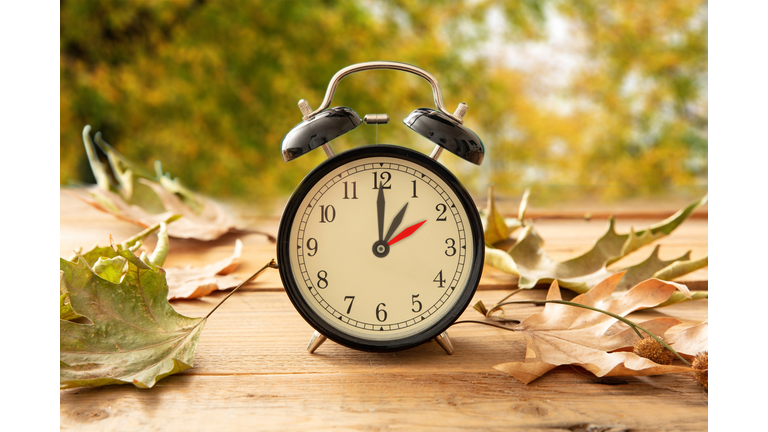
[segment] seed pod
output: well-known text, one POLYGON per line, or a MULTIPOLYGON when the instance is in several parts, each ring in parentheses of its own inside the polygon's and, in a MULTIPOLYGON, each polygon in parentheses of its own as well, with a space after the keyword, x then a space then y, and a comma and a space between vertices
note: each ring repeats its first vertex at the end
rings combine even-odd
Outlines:
POLYGON ((704 351, 697 354, 692 364, 694 370, 694 377, 697 382, 704 387, 704 389, 708 391, 708 351, 704 351))
POLYGON ((669 365, 672 363, 673 357, 672 353, 668 350, 659 342, 655 339, 649 336, 637 342, 634 347, 634 353, 639 356, 650 360, 658 364, 665 365, 669 365))

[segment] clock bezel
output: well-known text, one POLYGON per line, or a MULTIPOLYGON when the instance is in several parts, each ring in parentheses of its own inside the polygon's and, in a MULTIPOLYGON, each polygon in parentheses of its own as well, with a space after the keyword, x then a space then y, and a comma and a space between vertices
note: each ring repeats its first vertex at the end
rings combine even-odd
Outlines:
POLYGON ((473 297, 481 278, 484 260, 484 236, 480 216, 470 195, 454 175, 438 162, 418 152, 402 147, 384 144, 372 146, 358 147, 338 154, 324 161, 309 173, 299 184, 291 196, 282 214, 277 237, 277 254, 280 276, 289 299, 305 321, 317 331, 335 342, 347 347, 359 350, 373 352, 389 352, 402 350, 414 347, 429 341, 442 333, 459 318, 466 309, 473 297), (294 277, 291 265, 290 248, 290 233, 301 203, 313 187, 325 176, 340 166, 353 161, 372 157, 389 157, 406 160, 421 166, 450 187, 465 210, 473 238, 473 262, 467 268, 469 272, 465 290, 460 295, 457 301, 445 315, 424 331, 401 339, 384 341, 364 339, 343 332, 327 323, 306 302, 294 277))

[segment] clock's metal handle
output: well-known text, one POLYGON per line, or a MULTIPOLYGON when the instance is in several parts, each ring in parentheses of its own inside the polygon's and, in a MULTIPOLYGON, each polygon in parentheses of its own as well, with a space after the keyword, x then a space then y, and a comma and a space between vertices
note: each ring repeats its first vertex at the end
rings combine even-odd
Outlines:
POLYGON ((319 108, 311 112, 308 103, 303 99, 299 104, 302 111, 304 120, 311 118, 327 108, 329 108, 335 93, 337 87, 341 79, 353 73, 370 70, 392 70, 408 72, 421 77, 428 81, 432 88, 434 101, 437 109, 456 121, 463 124, 463 115, 466 111, 466 104, 460 104, 455 113, 451 114, 445 106, 443 100, 441 91, 436 78, 427 71, 418 67, 405 63, 386 61, 372 61, 351 65, 340 70, 333 76, 326 91, 324 99, 319 108))
POLYGON ((437 160, 443 148, 472 163, 480 165, 484 155, 484 148, 479 137, 463 125, 463 119, 467 111, 467 105, 461 102, 453 114, 448 112, 443 102, 439 85, 435 77, 425 70, 415 66, 403 63, 386 61, 375 61, 351 65, 338 71, 331 79, 321 106, 313 111, 308 101, 301 99, 298 104, 304 120, 294 127, 284 138, 281 147, 283 160, 287 162, 297 158, 318 147, 322 147, 328 157, 333 157, 334 153, 329 144, 333 140, 359 126, 363 121, 356 112, 344 106, 329 108, 339 83, 344 77, 356 72, 381 69, 408 72, 421 77, 428 81, 432 87, 436 110, 429 108, 419 108, 411 112, 403 121, 407 127, 433 142, 436 146, 430 157, 437 160))

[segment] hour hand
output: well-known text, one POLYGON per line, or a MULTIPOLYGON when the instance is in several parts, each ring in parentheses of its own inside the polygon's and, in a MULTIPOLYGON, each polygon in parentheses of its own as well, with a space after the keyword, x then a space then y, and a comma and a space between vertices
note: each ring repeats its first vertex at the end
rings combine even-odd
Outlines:
POLYGON ((401 223, 408 205, 408 203, 406 203, 399 213, 396 215, 391 224, 386 235, 386 238, 382 241, 388 242, 401 223))

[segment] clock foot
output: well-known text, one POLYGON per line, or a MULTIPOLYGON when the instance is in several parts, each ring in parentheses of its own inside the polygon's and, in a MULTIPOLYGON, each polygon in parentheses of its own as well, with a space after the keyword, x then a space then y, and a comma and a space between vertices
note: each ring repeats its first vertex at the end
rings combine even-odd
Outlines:
POLYGON ((448 355, 452 355, 454 351, 452 344, 448 336, 447 332, 443 332, 434 339, 446 352, 448 355))
POLYGON ((315 350, 327 340, 327 338, 319 332, 315 331, 312 336, 307 347, 308 352, 313 354, 315 350))

